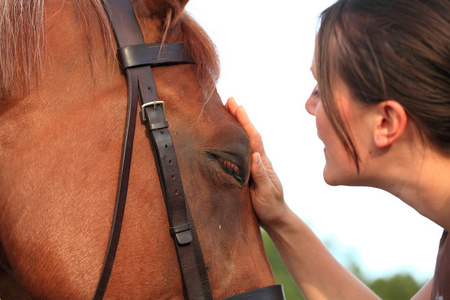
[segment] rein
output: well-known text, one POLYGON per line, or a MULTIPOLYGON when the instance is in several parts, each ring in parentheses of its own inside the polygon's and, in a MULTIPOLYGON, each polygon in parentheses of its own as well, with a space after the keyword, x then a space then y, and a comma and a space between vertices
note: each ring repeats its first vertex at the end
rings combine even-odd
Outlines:
MULTIPOLYGON (((138 103, 141 107, 142 119, 148 130, 168 214, 170 227, 170 233, 174 241, 182 277, 185 296, 189 299, 212 299, 212 294, 206 267, 193 221, 184 192, 172 138, 168 129, 169 125, 165 118, 165 103, 159 100, 152 72, 152 67, 167 65, 192 63, 191 59, 184 54, 184 44, 144 44, 142 33, 129 0, 102 0, 111 23, 118 46, 118 56, 121 67, 127 77, 128 95, 128 104, 118 187, 114 213, 108 245, 102 269, 93 299, 98 300, 103 299, 109 280, 118 246, 126 202, 138 103)), ((236 295, 226 299, 237 300, 252 298, 264 300, 275 299, 284 299, 284 295, 281 285, 275 285, 236 295)))

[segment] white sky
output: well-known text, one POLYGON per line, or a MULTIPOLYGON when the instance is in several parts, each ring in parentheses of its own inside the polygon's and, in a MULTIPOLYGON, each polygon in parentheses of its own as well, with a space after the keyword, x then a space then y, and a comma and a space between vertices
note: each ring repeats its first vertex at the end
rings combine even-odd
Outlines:
POLYGON ((404 269, 420 280, 426 280, 432 277, 440 235, 443 230, 394 197, 383 191, 370 188, 340 187, 329 187, 323 181, 322 172, 325 161, 323 155, 323 145, 317 136, 314 118, 305 111, 304 104, 315 85, 310 69, 316 31, 320 12, 336 1, 330 0, 317 0, 304 2, 299 0, 280 0, 276 1, 258 0, 191 0, 185 9, 203 26, 218 48, 222 69, 221 78, 217 87, 223 101, 232 96, 243 106, 262 135, 267 152, 283 184, 286 200, 291 208, 306 221, 323 241, 332 243, 331 251, 345 265, 349 259, 360 263, 366 274, 373 276, 385 276, 404 269))

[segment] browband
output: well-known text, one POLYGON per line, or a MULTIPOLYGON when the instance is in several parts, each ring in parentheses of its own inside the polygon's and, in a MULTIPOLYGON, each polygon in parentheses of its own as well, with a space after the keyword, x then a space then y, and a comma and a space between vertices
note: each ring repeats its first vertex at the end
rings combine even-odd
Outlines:
POLYGON ((193 63, 192 61, 184 52, 184 45, 180 43, 165 44, 161 44, 144 44, 124 46, 118 49, 118 55, 122 69, 147 65, 154 67, 167 65, 193 63))

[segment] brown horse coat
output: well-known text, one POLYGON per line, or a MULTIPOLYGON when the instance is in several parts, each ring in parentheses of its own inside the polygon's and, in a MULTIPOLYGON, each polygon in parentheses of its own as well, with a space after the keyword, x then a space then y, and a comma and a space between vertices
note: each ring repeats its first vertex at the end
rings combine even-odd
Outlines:
MULTIPOLYGON (((4 300, 26 295, 39 299, 88 299, 92 297, 99 277, 109 236, 117 185, 126 108, 127 86, 115 60, 111 33, 99 0, 6 0, 0 10, 2 14, 0 26, 1 34, 0 172, 0 298, 4 300)), ((212 84, 218 77, 218 65, 213 46, 199 26, 182 11, 187 1, 133 1, 146 42, 186 42, 198 64, 155 68, 154 74, 159 96, 166 104, 167 118, 174 141, 186 194, 199 236, 209 274, 214 298, 219 299, 274 283, 249 198, 249 166, 251 155, 246 133, 227 112, 212 84)), ((137 124, 127 202, 121 238, 106 297, 116 299, 183 299, 181 278, 153 157, 144 126, 137 124)))

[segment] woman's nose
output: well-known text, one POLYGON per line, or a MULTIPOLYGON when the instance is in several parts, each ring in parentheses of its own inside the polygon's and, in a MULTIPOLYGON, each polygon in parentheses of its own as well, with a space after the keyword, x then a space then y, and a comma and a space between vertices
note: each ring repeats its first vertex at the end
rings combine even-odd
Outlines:
POLYGON ((319 101, 318 97, 315 94, 314 96, 314 91, 305 103, 305 108, 309 114, 315 116, 316 107, 319 101))

